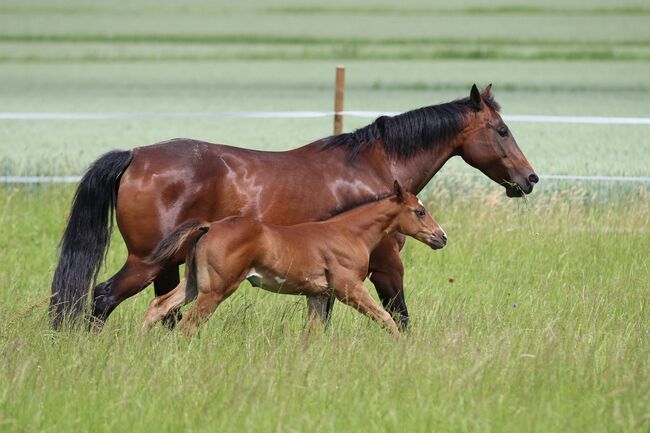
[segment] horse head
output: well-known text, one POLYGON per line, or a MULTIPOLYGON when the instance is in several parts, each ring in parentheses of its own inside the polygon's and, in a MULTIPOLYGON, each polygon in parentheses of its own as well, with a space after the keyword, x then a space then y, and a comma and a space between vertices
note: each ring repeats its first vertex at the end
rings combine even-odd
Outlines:
POLYGON ((490 85, 481 93, 475 84, 470 91, 469 104, 471 108, 467 115, 467 123, 463 131, 463 137, 456 152, 469 164, 478 169, 495 182, 504 186, 509 197, 520 197, 525 194, 531 193, 539 178, 523 154, 510 130, 499 114, 499 107, 493 98, 490 85))

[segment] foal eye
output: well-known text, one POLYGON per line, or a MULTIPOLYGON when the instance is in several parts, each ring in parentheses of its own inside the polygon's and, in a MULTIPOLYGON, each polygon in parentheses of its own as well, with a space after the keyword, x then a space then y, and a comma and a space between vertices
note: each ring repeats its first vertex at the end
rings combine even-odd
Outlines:
POLYGON ((508 131, 507 127, 502 127, 504 128, 499 128, 497 131, 500 136, 502 137, 506 137, 508 135, 508 131))
POLYGON ((425 216, 425 211, 421 209, 419 209, 415 211, 416 215, 421 218, 425 216))

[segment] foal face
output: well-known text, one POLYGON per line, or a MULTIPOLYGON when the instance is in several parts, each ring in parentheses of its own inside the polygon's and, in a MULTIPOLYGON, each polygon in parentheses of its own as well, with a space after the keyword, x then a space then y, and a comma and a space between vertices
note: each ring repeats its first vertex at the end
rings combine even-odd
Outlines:
POLYGON ((402 210, 399 215, 397 221, 397 229, 402 233, 424 243, 434 249, 441 249, 446 245, 447 241, 446 233, 428 212, 422 202, 414 195, 402 189, 400 185, 396 182, 395 187, 397 197, 402 201, 402 210))

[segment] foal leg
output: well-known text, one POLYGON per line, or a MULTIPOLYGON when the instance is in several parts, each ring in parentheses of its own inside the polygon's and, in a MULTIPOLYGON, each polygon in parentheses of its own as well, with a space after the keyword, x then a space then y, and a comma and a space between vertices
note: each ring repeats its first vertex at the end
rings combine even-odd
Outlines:
POLYGON ((184 318, 180 321, 180 326, 183 332, 187 336, 191 336, 195 334, 201 324, 209 319, 219 305, 233 293, 237 288, 239 284, 234 284, 225 290, 204 292, 200 292, 196 302, 191 308, 184 318))
POLYGON ((184 305, 189 303, 196 298, 197 294, 196 287, 187 284, 187 278, 184 278, 175 289, 164 295, 154 298, 151 302, 146 312, 141 334, 146 334, 155 323, 169 316, 170 312, 177 311, 184 305))
MULTIPOLYGON (((155 296, 159 297, 168 293, 180 284, 180 278, 178 265, 170 265, 163 269, 154 280, 154 288, 155 296)), ((181 319, 182 315, 179 308, 171 309, 166 316, 162 318, 163 325, 171 331, 181 319)))
POLYGON ((389 311, 402 330, 406 330, 409 325, 409 315, 404 295, 403 284, 404 269, 403 264, 399 255, 401 245, 400 240, 393 235, 384 239, 372 253, 370 257, 369 270, 371 272, 370 279, 373 283, 382 302, 387 311, 389 311))
POLYGON ((208 265, 201 265, 200 263, 196 265, 198 293, 197 301, 190 309, 180 323, 181 328, 185 335, 190 336, 195 334, 199 326, 211 316, 219 305, 233 293, 238 287, 245 277, 246 273, 241 273, 238 278, 222 277, 215 269, 208 265))
POLYGON ((361 281, 347 290, 336 290, 336 296, 340 301, 356 309, 379 323, 389 330, 395 337, 400 335, 397 325, 389 313, 374 301, 361 281))

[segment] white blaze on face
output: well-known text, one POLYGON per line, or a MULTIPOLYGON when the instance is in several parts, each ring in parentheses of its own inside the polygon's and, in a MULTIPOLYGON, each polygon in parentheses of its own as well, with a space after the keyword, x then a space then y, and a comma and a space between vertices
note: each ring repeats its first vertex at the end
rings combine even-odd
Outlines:
POLYGON ((420 205, 424 207, 424 205, 422 201, 418 198, 418 202, 420 205))

